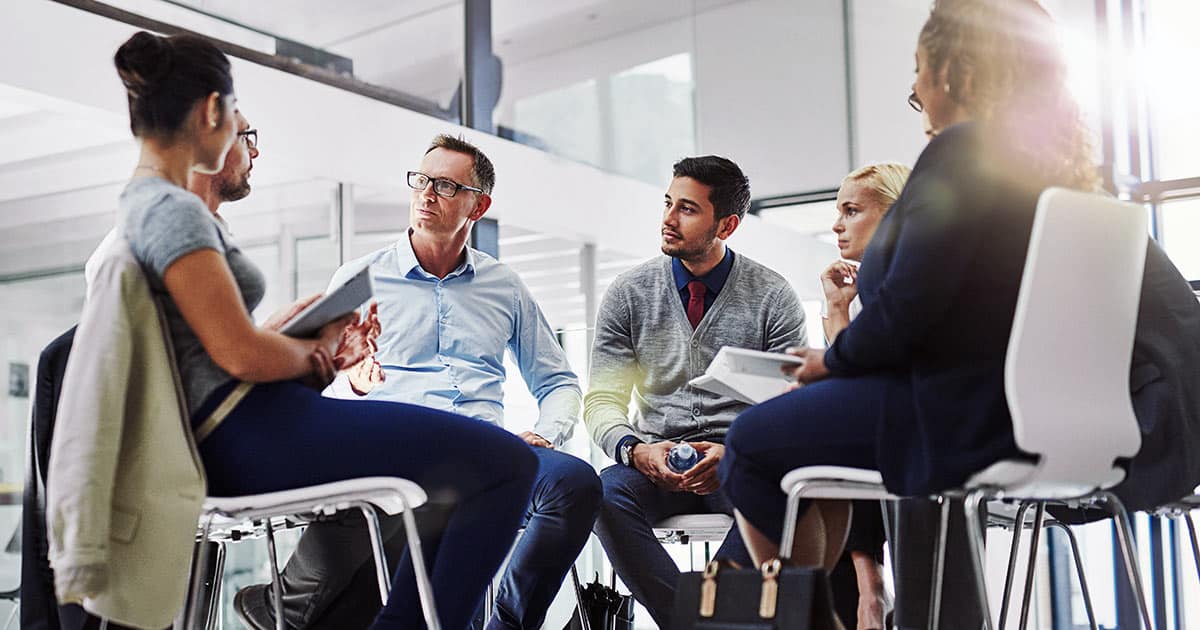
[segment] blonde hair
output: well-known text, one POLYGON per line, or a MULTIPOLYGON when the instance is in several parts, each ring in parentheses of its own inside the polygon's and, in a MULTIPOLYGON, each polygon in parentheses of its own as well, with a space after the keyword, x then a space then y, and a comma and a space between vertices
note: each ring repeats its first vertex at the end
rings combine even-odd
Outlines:
POLYGON ((1089 133, 1080 116, 1079 107, 1066 86, 1066 65, 1060 48, 1053 19, 1036 0, 936 0, 918 40, 933 71, 947 71, 945 89, 951 98, 976 119, 991 124, 998 137, 1004 138, 1015 158, 1030 165, 1036 171, 1045 174, 1050 183, 1083 190, 1095 190, 1100 182, 1091 154, 1089 133))
POLYGON ((847 175, 843 180, 843 184, 853 181, 863 181, 869 186, 871 190, 885 200, 885 212, 890 205, 897 200, 901 193, 911 172, 911 168, 902 164, 891 162, 863 166, 857 169, 847 175))

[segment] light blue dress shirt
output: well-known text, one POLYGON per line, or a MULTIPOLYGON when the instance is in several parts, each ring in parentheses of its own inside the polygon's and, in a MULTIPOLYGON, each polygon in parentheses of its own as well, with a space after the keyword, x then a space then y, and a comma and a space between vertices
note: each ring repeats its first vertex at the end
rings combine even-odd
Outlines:
POLYGON ((581 393, 578 381, 544 315, 516 273, 487 254, 468 247, 464 263, 441 280, 420 267, 407 235, 395 244, 343 265, 332 277, 330 288, 339 286, 369 263, 381 326, 377 357, 387 378, 365 398, 402 402, 450 411, 503 426, 503 384, 506 374, 503 362, 505 349, 510 350, 531 393, 538 400, 539 416, 533 431, 558 447, 569 438, 580 413, 581 393))

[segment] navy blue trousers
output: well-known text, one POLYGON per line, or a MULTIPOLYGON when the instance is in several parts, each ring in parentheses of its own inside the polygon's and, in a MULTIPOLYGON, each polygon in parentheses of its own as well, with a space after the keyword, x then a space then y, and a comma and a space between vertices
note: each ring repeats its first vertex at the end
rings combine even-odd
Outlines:
MULTIPOLYGON (((778 542, 781 538, 787 500, 779 484, 785 474, 802 466, 831 465, 877 470, 877 450, 888 446, 877 442, 878 429, 885 417, 892 423, 916 427, 911 388, 905 376, 882 374, 853 378, 833 378, 813 383, 748 409, 736 419, 725 439, 726 451, 718 471, 723 488, 738 511, 764 534, 778 542)), ((918 499, 902 501, 899 508, 896 575, 897 593, 897 627, 925 627, 927 620, 932 558, 938 511, 930 502, 918 499)), ((952 511, 941 622, 947 627, 978 627, 982 621, 975 603, 973 568, 967 559, 968 550, 960 502, 952 511)), ((809 503, 801 501, 801 515, 809 503)))
MULTIPOLYGON (((878 428, 886 414, 895 419, 900 414, 913 415, 911 390, 906 380, 896 376, 880 375, 855 378, 829 379, 813 383, 750 408, 739 415, 731 427, 725 441, 726 451, 718 470, 723 489, 739 512, 764 534, 776 541, 781 539, 786 500, 779 483, 785 474, 801 466, 832 465, 877 470, 876 457, 878 428)), ((801 515, 808 505, 802 500, 801 515)))
MULTIPOLYGON (((680 572, 671 557, 654 535, 652 527, 655 522, 674 515, 689 513, 721 513, 732 515, 732 508, 728 500, 719 492, 703 496, 688 492, 670 492, 660 488, 638 470, 618 464, 604 469, 600 476, 604 490, 604 503, 596 523, 595 531, 617 574, 640 603, 647 608, 659 628, 671 628, 674 603, 680 572)), ((753 565, 737 529, 733 527, 716 554, 715 558, 728 558, 744 566, 753 565)))
MULTIPOLYGON (((507 554, 525 514, 538 465, 528 445, 502 429, 454 414, 417 406, 377 401, 350 401, 324 398, 317 392, 293 381, 257 385, 200 447, 212 496, 256 494, 367 476, 397 476, 414 481, 427 491, 430 503, 440 506, 449 514, 440 532, 422 538, 422 547, 428 566, 442 625, 449 629, 465 629, 489 582, 507 554)), ((404 557, 395 572, 390 599, 375 621, 373 628, 424 628, 411 562, 404 557)), ((227 387, 213 395, 196 417, 204 417, 222 398, 227 387)))
POLYGON ((602 498, 601 481, 587 462, 568 454, 545 448, 533 448, 539 463, 538 474, 525 517, 525 529, 514 551, 497 593, 495 614, 488 626, 489 630, 541 628, 546 613, 572 565, 587 541, 600 508, 602 498))

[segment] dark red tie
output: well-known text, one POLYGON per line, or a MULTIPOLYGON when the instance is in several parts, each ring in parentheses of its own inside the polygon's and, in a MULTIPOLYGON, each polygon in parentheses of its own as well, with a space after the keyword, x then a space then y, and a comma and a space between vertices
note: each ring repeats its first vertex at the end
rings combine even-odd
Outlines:
POLYGON ((688 319, 694 329, 697 327, 704 314, 704 297, 706 293, 706 288, 703 282, 699 280, 691 280, 687 285, 689 293, 689 297, 686 310, 688 319))

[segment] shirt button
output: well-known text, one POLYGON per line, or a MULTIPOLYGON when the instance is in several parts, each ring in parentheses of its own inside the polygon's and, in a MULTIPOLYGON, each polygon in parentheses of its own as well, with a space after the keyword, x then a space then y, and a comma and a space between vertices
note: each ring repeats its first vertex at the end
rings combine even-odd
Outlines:
POLYGON ((700 406, 696 406, 692 408, 692 414, 695 416, 699 416, 701 412, 700 406))
POLYGON ((693 340, 691 341, 691 345, 693 348, 697 348, 699 345, 699 341, 697 340, 693 340))

